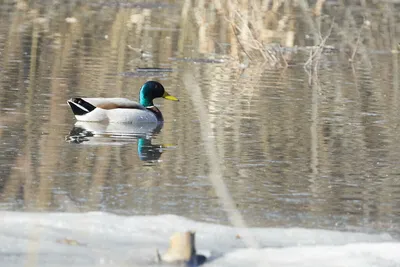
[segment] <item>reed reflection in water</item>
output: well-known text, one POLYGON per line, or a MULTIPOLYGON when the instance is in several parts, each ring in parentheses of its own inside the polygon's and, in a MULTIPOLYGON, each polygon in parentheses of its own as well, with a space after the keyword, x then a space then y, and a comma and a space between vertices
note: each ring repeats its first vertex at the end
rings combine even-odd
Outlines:
MULTIPOLYGON (((396 231, 400 213, 400 197, 398 124, 399 55, 388 52, 395 42, 390 38, 380 42, 374 27, 364 37, 377 41, 359 45, 362 52, 350 66, 345 52, 337 51, 323 56, 317 76, 311 78, 302 68, 309 55, 292 51, 289 68, 272 68, 254 59, 250 64, 240 61, 239 43, 224 19, 206 9, 199 11, 212 15, 213 26, 198 38, 197 33, 206 30, 197 24, 193 13, 185 17, 182 10, 189 7, 178 5, 157 9, 151 7, 96 5, 86 4, 47 9, 37 3, 26 6, 1 4, 0 13, 0 151, 0 201, 2 209, 34 211, 80 211, 99 210, 125 214, 150 214, 173 213, 201 220, 228 223, 208 178, 207 150, 201 140, 198 116, 183 81, 183 72, 191 72, 199 85, 207 108, 214 140, 223 166, 223 177, 238 208, 250 225, 267 226, 299 226, 352 229, 357 226, 364 229, 396 231), (156 102, 164 114, 165 124, 159 132, 152 129, 126 136, 123 130, 112 131, 103 125, 77 125, 65 101, 74 96, 138 98, 138 90, 145 80, 158 79, 167 90, 180 99, 179 103, 156 102), (167 70, 159 73, 155 68, 167 70)), ((363 23, 355 20, 347 25, 348 33, 356 32, 363 23)), ((293 42, 306 46, 308 40, 299 32, 293 42)), ((332 43, 339 38, 338 32, 333 32, 332 43)), ((372 22, 381 25, 380 18, 372 22)), ((353 21, 348 13, 347 22, 353 21)), ((342 41, 337 46, 344 49, 342 41)))

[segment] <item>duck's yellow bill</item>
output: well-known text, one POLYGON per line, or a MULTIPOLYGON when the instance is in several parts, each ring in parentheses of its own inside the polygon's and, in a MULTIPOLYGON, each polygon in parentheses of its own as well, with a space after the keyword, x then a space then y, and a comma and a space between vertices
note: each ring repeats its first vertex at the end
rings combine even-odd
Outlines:
POLYGON ((162 144, 161 147, 164 148, 176 147, 178 145, 174 144, 162 144))
POLYGON ((177 98, 171 95, 165 91, 162 97, 166 99, 175 101, 179 101, 177 98))

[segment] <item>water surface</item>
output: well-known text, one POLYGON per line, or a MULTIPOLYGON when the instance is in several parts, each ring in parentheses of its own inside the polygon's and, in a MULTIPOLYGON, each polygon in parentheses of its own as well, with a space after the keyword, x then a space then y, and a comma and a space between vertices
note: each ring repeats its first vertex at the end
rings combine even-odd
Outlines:
POLYGON ((346 230, 399 232, 400 214, 400 148, 398 140, 399 110, 398 54, 370 52, 371 66, 361 62, 350 65, 346 57, 333 53, 325 56, 317 75, 311 76, 302 68, 307 56, 293 54, 293 64, 287 68, 272 68, 256 61, 244 67, 224 53, 204 54, 195 49, 198 44, 183 33, 179 25, 180 9, 174 5, 156 9, 150 6, 105 6, 89 5, 47 11, 2 5, 0 13, 0 209, 17 211, 104 211, 125 215, 177 214, 197 220, 222 223, 229 223, 209 179, 208 155, 200 134, 200 121, 193 104, 197 100, 189 95, 183 76, 189 72, 201 88, 213 134, 209 136, 216 145, 222 165, 223 178, 238 208, 250 226, 303 227, 346 230), (180 99, 179 103, 163 100, 155 101, 164 114, 165 122, 161 130, 127 134, 117 127, 111 132, 93 125, 78 125, 65 101, 73 96, 107 97, 125 97, 137 100, 140 86, 149 79, 159 80, 169 92, 180 99), (162 68, 163 71, 143 71, 137 68, 162 68))

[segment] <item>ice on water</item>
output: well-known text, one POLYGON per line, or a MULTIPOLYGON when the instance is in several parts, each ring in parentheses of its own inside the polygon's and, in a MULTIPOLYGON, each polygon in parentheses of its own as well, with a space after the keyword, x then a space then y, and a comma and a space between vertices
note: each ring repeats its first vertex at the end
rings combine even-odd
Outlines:
POLYGON ((244 242, 245 236, 241 236, 241 231, 232 227, 192 221, 182 217, 171 215, 149 216, 134 216, 128 217, 99 212, 81 213, 39 213, 17 212, 0 212, 0 266, 145 266, 160 266, 155 263, 156 248, 162 252, 167 249, 170 236, 175 232, 191 230, 196 231, 196 241, 198 252, 210 256, 211 260, 204 266, 222 266, 226 267, 241 266, 291 266, 295 267, 310 266, 363 266, 400 266, 400 242, 387 234, 372 234, 296 228, 250 228, 248 232, 255 238, 260 248, 247 248, 244 242))

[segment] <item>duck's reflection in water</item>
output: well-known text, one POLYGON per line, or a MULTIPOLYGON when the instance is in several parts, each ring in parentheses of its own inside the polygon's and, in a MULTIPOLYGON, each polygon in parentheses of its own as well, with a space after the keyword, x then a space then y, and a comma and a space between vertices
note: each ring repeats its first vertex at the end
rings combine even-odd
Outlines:
POLYGON ((155 161, 159 160, 163 151, 163 149, 169 145, 156 144, 152 144, 152 138, 159 133, 162 127, 162 123, 156 125, 152 123, 134 124, 112 123, 108 124, 89 122, 81 122, 77 121, 70 132, 66 137, 67 142, 85 145, 91 145, 98 146, 102 145, 111 146, 120 146, 133 143, 137 143, 137 149, 140 160, 145 161, 155 161))

